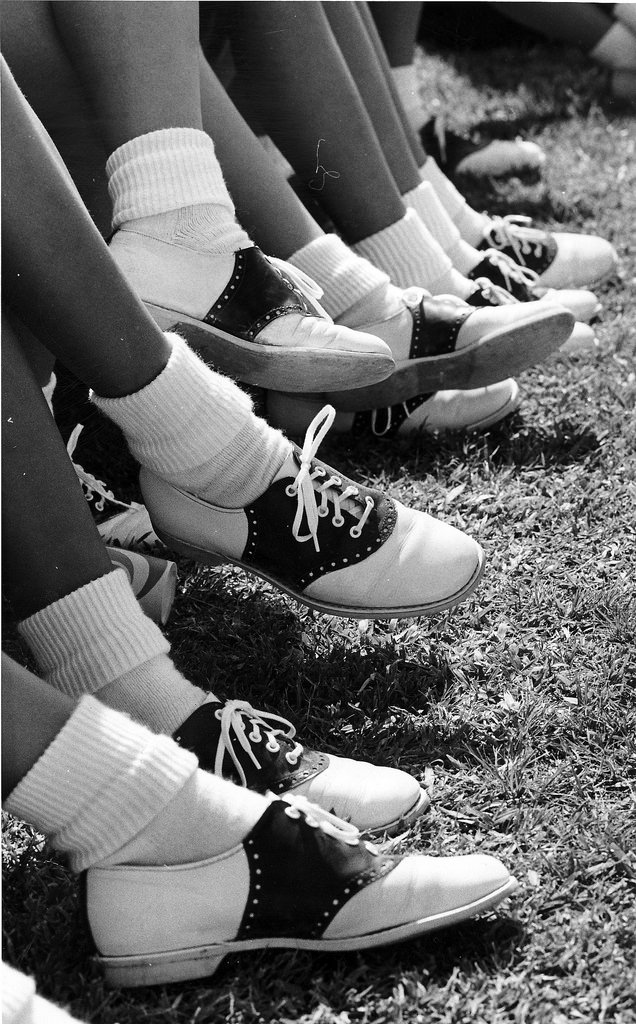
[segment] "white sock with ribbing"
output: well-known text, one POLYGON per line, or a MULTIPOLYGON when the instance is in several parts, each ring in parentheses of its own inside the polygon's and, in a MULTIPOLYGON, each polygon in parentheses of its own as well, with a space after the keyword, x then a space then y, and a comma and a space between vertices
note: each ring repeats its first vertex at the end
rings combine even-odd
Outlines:
POLYGON ((132 453, 141 464, 171 483, 225 507, 239 508, 260 496, 270 484, 291 450, 290 442, 280 433, 254 414, 251 399, 232 381, 208 368, 177 334, 166 334, 173 346, 169 361, 157 378, 139 391, 121 398, 103 398, 93 394, 92 401, 123 430, 132 453))
POLYGON ((72 698, 94 693, 104 704, 129 714, 157 732, 172 733, 206 698, 206 693, 186 680, 167 656, 171 646, 156 625, 144 614, 135 598, 124 570, 118 569, 91 582, 40 610, 19 624, 19 630, 28 643, 47 682, 72 698))
POLYGON ((474 285, 453 268, 452 263, 413 209, 408 209, 404 217, 381 231, 360 241, 353 246, 354 250, 387 273, 395 285, 406 288, 416 285, 425 288, 433 294, 452 294, 465 299, 473 289, 474 285))
POLYGON ((226 851, 241 842, 268 806, 266 798, 199 770, 195 756, 179 747, 169 737, 153 734, 142 726, 88 696, 84 698, 44 753, 8 796, 4 809, 32 824, 50 838, 54 847, 68 855, 72 870, 80 872, 96 864, 179 864, 205 859, 226 851))
POLYGON ((110 243, 111 253, 134 290, 148 301, 156 301, 171 308, 181 308, 178 300, 186 300, 184 311, 210 307, 227 283, 234 269, 234 252, 253 246, 252 242, 236 220, 234 206, 225 184, 212 139, 204 131, 188 128, 169 128, 134 138, 112 152, 106 166, 109 191, 113 204, 113 228, 117 229, 110 243))
POLYGON ((482 261, 483 255, 461 237, 459 229, 447 213, 430 182, 422 181, 416 188, 406 193, 402 198, 406 206, 414 209, 433 237, 440 245, 456 269, 462 274, 467 274, 482 261))
POLYGON ((483 237, 484 230, 488 227, 489 219, 485 214, 479 213, 471 208, 465 199, 440 169, 433 158, 429 156, 424 164, 420 169, 420 175, 423 181, 428 181, 433 187, 442 205, 459 230, 461 237, 471 245, 477 246, 483 237))
POLYGON ((338 321, 349 309, 383 289, 390 283, 388 275, 348 247, 335 233, 323 235, 313 240, 292 255, 289 262, 316 281, 323 290, 321 305, 334 320, 338 321))

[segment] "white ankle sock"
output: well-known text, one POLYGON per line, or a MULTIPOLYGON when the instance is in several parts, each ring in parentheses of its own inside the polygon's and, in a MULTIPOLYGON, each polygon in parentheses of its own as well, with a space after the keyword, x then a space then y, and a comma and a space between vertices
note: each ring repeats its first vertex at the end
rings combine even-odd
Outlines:
POLYGON ((205 692, 192 685, 175 667, 168 656, 170 645, 159 629, 142 611, 132 592, 125 571, 118 569, 86 585, 37 612, 19 624, 19 630, 28 643, 47 682, 74 699, 86 694, 96 694, 102 703, 126 712, 156 731, 171 733, 207 698, 205 692))
POLYGON ((234 206, 225 184, 212 139, 205 132, 189 128, 169 128, 134 138, 113 152, 106 165, 109 192, 113 203, 113 227, 125 227, 183 247, 213 254, 226 255, 253 244, 236 220, 234 206))
POLYGON ((353 246, 356 251, 386 272, 396 286, 407 288, 415 285, 425 288, 433 294, 451 293, 465 299, 473 287, 453 268, 450 260, 414 211, 410 208, 402 219, 353 246))
POLYGON ((5 810, 30 822, 50 837, 55 848, 68 854, 72 870, 79 872, 102 862, 150 864, 185 863, 213 856, 240 843, 266 808, 266 799, 198 770, 196 756, 180 748, 169 737, 156 735, 91 697, 84 697, 57 736, 6 800, 5 810))
POLYGON ((414 64, 391 68, 391 73, 403 107, 410 123, 414 130, 419 130, 425 122, 427 117, 427 112, 420 96, 417 72, 414 64))
POLYGON ((404 204, 414 209, 427 228, 460 273, 467 274, 481 261, 483 255, 462 239, 457 225, 453 222, 443 206, 430 182, 423 181, 415 188, 402 196, 404 204))
POLYGON ((322 306, 333 319, 337 320, 353 306, 373 293, 376 289, 389 283, 388 276, 365 259, 355 253, 336 234, 325 234, 309 243, 293 254, 289 262, 315 280, 323 290, 322 306))
POLYGON ((470 244, 476 246, 482 239, 484 230, 489 222, 488 217, 472 209, 461 194, 439 168, 433 158, 429 156, 424 165, 419 169, 422 180, 427 181, 432 185, 442 205, 459 230, 462 238, 470 244))
POLYGON ((177 334, 168 334, 173 349, 168 363, 156 379, 134 394, 120 398, 106 399, 93 394, 93 402, 123 430, 132 453, 141 464, 171 483, 225 507, 241 507, 260 496, 268 487, 289 453, 291 445, 283 435, 254 414, 251 399, 231 381, 207 367, 177 334))

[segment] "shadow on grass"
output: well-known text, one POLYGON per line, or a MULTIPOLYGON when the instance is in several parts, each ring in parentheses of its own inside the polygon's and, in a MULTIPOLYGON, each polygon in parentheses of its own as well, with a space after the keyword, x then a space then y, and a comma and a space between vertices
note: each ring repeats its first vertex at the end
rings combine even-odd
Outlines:
POLYGON ((480 435, 467 435, 462 432, 449 432, 435 437, 426 435, 408 440, 393 440, 390 444, 344 441, 336 447, 332 441, 333 454, 339 461, 339 468, 357 477, 395 475, 417 479, 429 474, 436 475, 447 466, 476 460, 480 463, 487 461, 492 468, 506 467, 558 469, 581 463, 602 449, 604 442, 593 427, 568 419, 556 420, 548 426, 534 426, 516 412, 503 423, 480 435))

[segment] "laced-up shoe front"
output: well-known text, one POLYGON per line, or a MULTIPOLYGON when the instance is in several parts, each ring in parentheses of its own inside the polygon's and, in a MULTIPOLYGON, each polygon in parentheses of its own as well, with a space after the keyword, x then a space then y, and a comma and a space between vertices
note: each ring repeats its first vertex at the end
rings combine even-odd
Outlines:
POLYGON ((391 406, 419 394, 451 389, 471 390, 504 380, 548 357, 570 336, 574 323, 571 313, 559 305, 535 301, 522 304, 513 300, 480 303, 478 308, 450 295, 432 296, 420 287, 400 290, 401 301, 397 309, 377 323, 364 323, 364 330, 375 334, 389 345, 396 362, 394 373, 381 383, 359 389, 328 393, 327 398, 340 411, 360 411, 391 406))
POLYGON ((475 281, 475 291, 465 300, 471 305, 479 307, 505 305, 515 302, 542 302, 560 306, 570 311, 578 322, 587 323, 601 312, 602 307, 594 293, 586 289, 548 288, 541 285, 539 274, 527 267, 518 265, 510 257, 495 249, 487 249, 482 260, 467 276, 475 281))
POLYGON ((478 248, 484 250, 495 249, 510 257, 515 263, 536 273, 541 286, 551 288, 566 288, 593 287, 603 281, 615 271, 617 263, 617 255, 612 245, 598 236, 546 231, 533 227, 531 217, 508 215, 504 217, 491 217, 483 239, 478 248))
POLYGON ((409 827, 429 807, 429 796, 413 777, 399 770, 317 752, 306 747, 297 740, 294 725, 282 716, 256 709, 244 700, 229 700, 224 703, 212 698, 198 708, 175 733, 173 738, 183 747, 195 753, 201 768, 252 790, 280 794, 287 792, 302 796, 349 822, 368 835, 392 835, 409 827))
POLYGON ((389 945, 468 919, 497 905, 516 889, 516 881, 497 858, 479 854, 458 857, 390 856, 363 840, 355 828, 303 800, 291 797, 271 802, 243 843, 210 860, 174 866, 96 866, 88 870, 86 881, 87 919, 109 984, 127 986, 167 983, 212 975, 226 955, 263 948, 285 948, 337 953, 389 945))
POLYGON ((142 468, 140 479, 142 491, 155 531, 171 549, 208 564, 230 561, 270 582, 289 595, 319 611, 342 616, 387 618, 435 613, 465 599, 475 587, 483 571, 483 552, 477 543, 458 530, 419 511, 409 509, 378 491, 353 482, 315 457, 318 449, 334 419, 336 411, 327 405, 310 423, 302 450, 295 447, 264 494, 245 508, 223 508, 174 486, 142 468))

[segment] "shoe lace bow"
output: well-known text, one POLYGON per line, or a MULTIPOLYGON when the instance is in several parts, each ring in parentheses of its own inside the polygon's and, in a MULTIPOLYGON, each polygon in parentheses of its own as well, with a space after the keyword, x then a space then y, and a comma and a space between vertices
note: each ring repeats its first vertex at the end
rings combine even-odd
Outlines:
MULTIPOLYGON (((300 544, 313 539, 316 552, 320 551, 318 532, 319 519, 329 515, 329 501, 334 505, 333 526, 342 527, 345 521, 342 511, 349 499, 359 498, 359 488, 349 483, 343 489, 343 481, 337 474, 329 473, 322 466, 311 466, 319 447, 335 419, 335 409, 327 404, 314 418, 307 429, 300 457, 300 468, 295 478, 286 488, 286 495, 297 498, 297 507, 292 529, 293 536, 300 544), (306 522, 308 533, 300 534, 303 518, 306 522), (319 505, 316 499, 317 495, 322 497, 319 505)), ((359 537, 374 506, 374 499, 368 494, 364 500, 364 511, 356 524, 348 532, 355 538, 359 537)))
MULTIPOLYGON (((221 775, 224 757, 227 753, 234 765, 243 786, 247 787, 247 779, 242 765, 234 747, 235 740, 259 771, 262 767, 253 749, 253 744, 259 743, 266 737, 265 749, 274 755, 281 750, 280 738, 293 743, 296 731, 293 725, 282 716, 254 709, 248 702, 240 700, 228 700, 215 714, 221 726, 215 761, 215 774, 221 775)), ((295 766, 302 754, 304 749, 300 743, 294 742, 293 749, 285 753, 285 758, 291 767, 295 766)))
POLYGON ((496 216, 491 218, 491 223, 485 233, 485 237, 496 248, 510 247, 514 251, 516 262, 525 265, 525 256, 532 253, 536 256, 540 256, 545 243, 545 232, 531 227, 532 221, 530 217, 518 215, 507 215, 503 217, 496 216))

